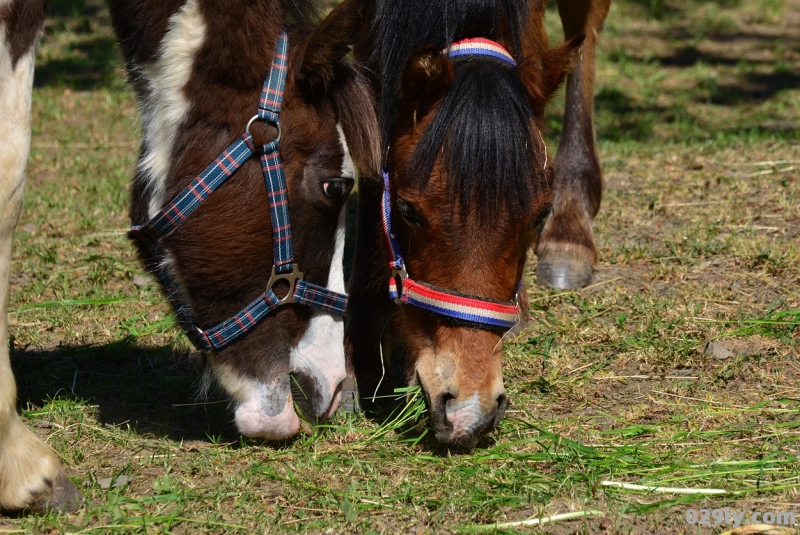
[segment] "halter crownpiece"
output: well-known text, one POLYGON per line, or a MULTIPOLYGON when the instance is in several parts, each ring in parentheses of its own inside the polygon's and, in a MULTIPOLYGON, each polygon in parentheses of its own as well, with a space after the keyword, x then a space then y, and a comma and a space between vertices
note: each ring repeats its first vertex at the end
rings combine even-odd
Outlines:
POLYGON ((172 276, 160 264, 156 272, 174 309, 179 322, 196 348, 203 350, 220 350, 250 330, 268 314, 284 304, 298 303, 343 316, 346 308, 347 296, 305 281, 293 257, 292 238, 288 207, 288 195, 283 162, 279 146, 281 131, 279 119, 286 80, 288 59, 288 36, 283 29, 279 35, 272 67, 265 80, 256 115, 249 121, 242 136, 228 147, 189 185, 144 225, 133 225, 130 234, 151 247, 157 253, 162 252, 159 241, 170 234, 212 193, 237 171, 243 163, 255 154, 259 154, 269 202, 273 235, 273 267, 266 289, 259 297, 234 316, 213 327, 203 330, 193 323, 189 310, 181 298, 179 286, 172 276), (258 120, 277 127, 278 137, 265 145, 257 147, 249 128, 258 120), (280 281, 288 282, 289 290, 283 298, 277 296, 273 288, 280 281))
POLYGON ((451 58, 467 56, 482 56, 495 58, 515 67, 517 64, 511 55, 503 46, 496 42, 485 38, 471 38, 457 41, 442 51, 451 58))

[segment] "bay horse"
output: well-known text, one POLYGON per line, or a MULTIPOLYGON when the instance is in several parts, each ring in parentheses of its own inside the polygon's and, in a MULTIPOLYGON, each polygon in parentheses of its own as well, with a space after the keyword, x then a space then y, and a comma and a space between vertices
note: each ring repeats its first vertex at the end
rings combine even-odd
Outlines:
POLYGON ((367 406, 377 393, 390 394, 392 385, 420 385, 425 394, 436 438, 442 443, 470 447, 500 422, 508 402, 502 376, 502 336, 517 323, 521 305, 525 308, 523 270, 529 248, 539 251, 539 280, 555 286, 587 283, 582 270, 590 272, 594 257, 590 221, 600 202, 600 173, 592 125, 593 74, 597 33, 609 9, 609 0, 558 0, 567 42, 550 50, 543 19, 545 2, 509 0, 346 0, 362 6, 365 18, 355 50, 357 59, 366 66, 378 96, 384 176, 360 180, 357 247, 345 337, 350 369, 367 406), (548 157, 541 128, 545 104, 576 64, 567 87, 568 97, 563 142, 553 165, 548 157))
MULTIPOLYGON (((235 422, 242 435, 277 440, 294 436, 301 426, 295 403, 311 422, 328 417, 339 406, 345 370, 343 319, 345 286, 342 263, 345 235, 344 205, 355 180, 356 168, 377 168, 377 123, 368 85, 347 58, 359 18, 342 9, 315 28, 312 0, 109 0, 110 14, 141 112, 143 139, 132 185, 130 212, 133 238, 146 269, 158 278, 190 340, 206 354, 208 368, 235 403, 235 422)), ((58 457, 23 425, 16 412, 16 389, 9 361, 6 318, 8 279, 12 234, 20 209, 30 137, 30 102, 35 43, 45 15, 46 0, 0 0, 0 114, 7 123, 0 151, 0 241, 0 302, 0 510, 74 510, 82 498, 64 473, 58 457)))

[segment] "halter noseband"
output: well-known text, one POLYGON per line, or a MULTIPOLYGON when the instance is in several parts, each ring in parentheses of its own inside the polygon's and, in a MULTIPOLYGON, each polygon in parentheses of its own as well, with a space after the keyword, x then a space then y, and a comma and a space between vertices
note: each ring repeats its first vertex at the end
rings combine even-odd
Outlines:
MULTIPOLYGON (((391 215, 391 198, 389 174, 384 166, 382 174, 384 188, 381 208, 383 229, 390 257, 389 267, 391 271, 389 283, 389 296, 398 304, 410 304, 460 322, 466 322, 480 328, 492 330, 507 330, 516 326, 519 321, 520 306, 515 298, 513 303, 504 303, 480 297, 467 296, 456 292, 413 280, 409 276, 395 235, 392 230, 391 215)), ((497 43, 486 39, 467 39, 453 44, 441 52, 452 58, 472 55, 492 57, 515 67, 516 63, 508 52, 497 43)), ((519 281, 518 290, 522 287, 519 281)))
POLYGON ((292 237, 288 206, 288 199, 284 168, 279 146, 282 131, 279 120, 286 79, 288 59, 288 36, 283 29, 278 37, 275 54, 270 72, 265 80, 256 115, 248 122, 244 134, 227 148, 185 189, 163 207, 159 213, 144 225, 132 225, 130 234, 152 248, 157 255, 164 252, 158 241, 170 234, 212 193, 237 171, 245 161, 255 154, 259 154, 268 196, 273 234, 273 249, 274 265, 264 293, 234 316, 204 331, 193 323, 188 307, 181 298, 179 286, 163 266, 159 266, 156 272, 190 341, 200 350, 220 350, 250 330, 269 313, 287 303, 298 303, 343 316, 346 308, 347 296, 305 281, 293 257, 292 237), (255 121, 265 122, 277 128, 277 138, 262 146, 256 146, 250 128, 255 121), (274 293, 274 286, 281 281, 288 282, 289 292, 281 299, 274 293))

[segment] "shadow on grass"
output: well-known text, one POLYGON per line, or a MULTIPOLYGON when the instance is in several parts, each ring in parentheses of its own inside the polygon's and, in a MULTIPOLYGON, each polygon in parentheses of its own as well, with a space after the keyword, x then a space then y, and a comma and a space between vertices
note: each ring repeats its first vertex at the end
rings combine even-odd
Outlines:
MULTIPOLYGON (((791 120, 782 120, 780 116, 765 118, 760 115, 730 128, 720 128, 710 124, 692 107, 688 107, 680 101, 663 106, 650 103, 648 98, 615 86, 601 87, 595 97, 596 139, 607 142, 646 142, 656 138, 658 125, 675 125, 683 142, 702 142, 710 138, 729 139, 745 138, 749 140, 768 139, 795 141, 800 138, 800 125, 791 120)), ((782 91, 800 88, 800 73, 774 72, 770 73, 742 75, 737 83, 719 83, 713 78, 699 81, 696 88, 691 90, 691 100, 735 108, 740 105, 753 104, 768 100, 782 91)), ((554 111, 548 111, 546 115, 547 136, 554 141, 560 137, 562 126, 562 116, 554 111)))
MULTIPOLYGON (((126 341, 101 346, 72 346, 40 351, 13 350, 11 354, 12 367, 17 381, 19 406, 25 410, 28 406, 43 407, 53 400, 84 402, 97 407, 99 422, 104 425, 129 427, 141 436, 152 436, 177 442, 188 441, 222 442, 239 446, 241 437, 234 424, 228 397, 216 390, 205 399, 199 399, 202 370, 191 354, 176 352, 169 347, 151 348, 138 347, 126 341)), ((422 449, 434 455, 470 454, 473 450, 440 444, 429 429, 426 434, 424 418, 388 429, 385 434, 390 441, 401 440, 417 442, 422 449)), ((403 410, 403 399, 365 406, 367 417, 380 427, 403 410)), ((489 447, 495 444, 494 436, 490 435, 481 439, 479 447, 489 447)), ((263 445, 280 448, 287 442, 264 443, 263 445)))
POLYGON ((715 88, 711 96, 711 102, 723 105, 736 105, 741 103, 767 100, 783 90, 800 88, 800 73, 794 72, 776 72, 768 74, 748 74, 741 84, 721 84, 715 88))
MULTIPOLYGON (((800 73, 792 70, 774 70, 770 72, 750 72, 740 75, 737 83, 712 84, 710 99, 711 103, 730 106, 768 100, 783 90, 800 88, 800 73)), ((761 64, 774 65, 774 60, 766 60, 760 61, 708 53, 703 52, 693 45, 688 45, 679 49, 674 54, 655 57, 651 59, 664 67, 690 67, 701 64, 713 67, 726 67, 731 68, 740 65, 747 65, 754 68, 761 64)), ((721 40, 724 41, 736 40, 737 38, 752 39, 743 35, 721 40)))
POLYGON ((66 21, 70 21, 74 19, 84 19, 98 16, 105 8, 104 3, 100 0, 50 0, 49 14, 54 20, 55 24, 60 24, 62 29, 66 24, 66 21))
MULTIPOLYGON (((635 35, 638 40, 650 43, 663 42, 651 56, 651 48, 633 49, 630 45, 609 50, 605 55, 611 63, 642 65, 664 69, 662 73, 667 78, 678 69, 706 66, 712 71, 706 75, 698 73, 697 90, 670 89, 669 91, 687 91, 695 102, 733 107, 743 104, 757 104, 769 100, 784 91, 800 88, 800 75, 788 59, 800 52, 800 46, 792 34, 778 27, 766 31, 763 26, 745 25, 716 33, 709 33, 697 28, 697 21, 693 21, 685 9, 692 5, 707 3, 729 8, 737 7, 739 0, 700 0, 695 4, 670 2, 670 9, 677 8, 666 17, 669 21, 659 26, 641 30, 635 35)), ((627 4, 637 4, 641 7, 658 9, 664 0, 626 0, 627 4)), ((615 113, 637 111, 632 108, 612 109, 615 113)), ((603 95, 597 95, 601 105, 603 95)))
POLYGON ((61 57, 38 62, 34 82, 36 87, 58 86, 78 90, 87 90, 113 86, 120 77, 120 61, 115 38, 111 29, 109 15, 102 0, 51 0, 43 40, 44 44, 51 42, 61 48, 61 57))
POLYGON ((121 71, 118 65, 117 45, 113 37, 98 35, 79 44, 68 45, 68 58, 41 62, 37 65, 35 75, 35 87, 46 87, 51 86, 66 87, 76 90, 88 90, 112 86, 116 83, 121 71))
POLYGON ((18 386, 18 404, 25 408, 28 403, 43 407, 50 399, 64 399, 87 402, 98 407, 100 422, 107 425, 129 426, 140 434, 175 440, 219 440, 225 442, 237 442, 239 438, 227 398, 220 393, 214 392, 204 399, 199 398, 202 371, 189 353, 178 353, 168 347, 156 348, 142 348, 125 341, 105 345, 64 347, 42 351, 12 351, 11 359, 18 386))

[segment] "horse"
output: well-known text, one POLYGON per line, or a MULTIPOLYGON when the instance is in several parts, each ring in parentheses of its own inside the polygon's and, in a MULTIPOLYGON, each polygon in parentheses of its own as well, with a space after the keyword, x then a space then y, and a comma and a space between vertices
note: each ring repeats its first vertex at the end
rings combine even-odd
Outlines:
MULTIPOLYGON (((204 353, 210 372, 234 402, 235 423, 242 435, 273 440, 291 438, 301 427, 295 403, 311 423, 329 417, 340 403, 345 370, 343 313, 346 305, 342 260, 345 236, 345 204, 359 168, 377 169, 377 125, 370 88, 347 57, 360 19, 345 9, 316 26, 312 0, 160 0, 109 0, 111 18, 140 108, 143 137, 131 190, 131 235, 145 268, 158 279, 190 341, 204 353)), ((30 101, 35 42, 45 16, 46 0, 0 0, 0 114, 11 119, 12 137, 2 141, 0 237, 2 241, 0 302, 0 510, 76 510, 82 498, 64 473, 59 458, 22 423, 15 410, 16 389, 9 361, 6 320, 8 276, 12 234, 20 208, 30 136, 30 101)))
POLYGON ((599 206, 600 172, 594 144, 591 110, 596 35, 609 7, 609 0, 558 0, 567 42, 550 50, 543 20, 545 3, 508 0, 345 0, 361 6, 365 17, 355 47, 356 58, 369 74, 379 102, 383 176, 363 177, 359 184, 357 241, 345 338, 349 373, 354 377, 363 407, 372 406, 377 394, 391 395, 393 385, 420 385, 424 393, 436 439, 443 444, 470 447, 500 423, 508 402, 502 376, 502 338, 527 312, 522 273, 531 247, 539 252, 538 280, 556 286, 587 283, 581 270, 594 263, 590 221, 599 206), (542 131, 544 105, 570 72, 564 135, 554 163, 549 159, 542 131))

